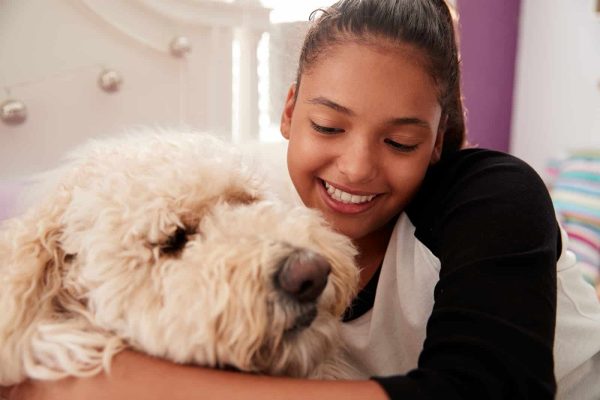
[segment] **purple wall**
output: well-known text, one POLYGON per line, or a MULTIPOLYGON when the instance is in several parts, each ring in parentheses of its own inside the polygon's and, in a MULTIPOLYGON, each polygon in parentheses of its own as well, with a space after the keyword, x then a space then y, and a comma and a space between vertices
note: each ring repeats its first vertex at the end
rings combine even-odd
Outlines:
POLYGON ((520 5, 520 0, 457 0, 457 7, 460 18, 460 48, 462 60, 462 84, 467 112, 467 129, 470 142, 481 147, 504 151, 509 149, 516 53, 520 5))

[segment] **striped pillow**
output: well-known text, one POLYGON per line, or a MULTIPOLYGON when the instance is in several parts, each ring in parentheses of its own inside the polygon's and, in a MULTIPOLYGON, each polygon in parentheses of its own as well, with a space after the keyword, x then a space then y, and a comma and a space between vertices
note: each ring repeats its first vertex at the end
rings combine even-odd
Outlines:
POLYGON ((582 150, 573 153, 558 166, 558 172, 551 188, 551 195, 559 218, 569 237, 569 249, 573 251, 577 257, 578 262, 583 269, 585 279, 597 286, 600 282, 600 149, 596 150, 582 150))

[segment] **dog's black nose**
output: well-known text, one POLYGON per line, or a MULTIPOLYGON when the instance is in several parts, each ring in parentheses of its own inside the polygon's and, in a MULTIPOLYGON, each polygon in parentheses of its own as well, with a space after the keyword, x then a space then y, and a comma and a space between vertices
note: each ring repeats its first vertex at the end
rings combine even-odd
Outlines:
POLYGON ((307 250, 299 250, 292 253, 282 264, 276 278, 277 283, 282 290, 300 302, 311 302, 316 300, 326 287, 327 281, 331 268, 329 262, 322 256, 314 252, 307 250))

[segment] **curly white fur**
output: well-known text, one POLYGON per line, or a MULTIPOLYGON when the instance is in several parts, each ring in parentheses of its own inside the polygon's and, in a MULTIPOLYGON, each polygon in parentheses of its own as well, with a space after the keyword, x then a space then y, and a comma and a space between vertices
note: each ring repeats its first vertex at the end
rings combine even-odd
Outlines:
POLYGON ((278 375, 324 377, 346 375, 338 331, 340 317, 355 292, 359 272, 354 264, 355 251, 348 239, 330 229, 315 211, 289 206, 270 198, 266 187, 229 146, 207 135, 188 133, 146 133, 98 141, 73 153, 52 190, 39 196, 35 205, 22 215, 3 224, 0 237, 0 385, 11 385, 27 378, 56 379, 67 376, 90 376, 109 369, 112 356, 127 347, 177 362, 219 367, 232 366, 241 370, 278 375), (297 332, 291 328, 305 309, 275 287, 274 276, 282 260, 298 249, 310 250, 325 257, 332 266, 328 282, 317 303, 318 315, 310 326, 297 332), (173 255, 166 251, 178 228, 187 235, 187 244, 173 255))

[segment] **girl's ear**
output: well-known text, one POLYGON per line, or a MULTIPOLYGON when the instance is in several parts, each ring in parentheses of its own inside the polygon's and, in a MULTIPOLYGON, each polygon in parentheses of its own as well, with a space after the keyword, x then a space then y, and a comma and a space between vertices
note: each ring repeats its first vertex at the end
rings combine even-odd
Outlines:
POLYGON ((430 165, 436 164, 441 158, 442 151, 443 147, 445 133, 447 125, 447 116, 442 116, 438 129, 434 146, 430 162, 430 165))
POLYGON ((289 139, 290 133, 292 116, 295 105, 296 89, 296 83, 293 83, 290 87, 288 91, 282 114, 280 126, 280 130, 282 135, 285 139, 289 139))

